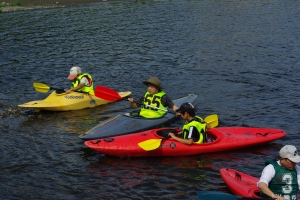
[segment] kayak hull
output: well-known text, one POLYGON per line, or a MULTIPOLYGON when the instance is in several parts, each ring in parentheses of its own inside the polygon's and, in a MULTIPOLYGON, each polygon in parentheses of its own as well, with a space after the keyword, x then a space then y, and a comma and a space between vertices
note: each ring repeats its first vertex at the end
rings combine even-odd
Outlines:
POLYGON ((84 142, 85 146, 101 153, 113 156, 173 156, 192 155, 213 152, 230 150, 260 145, 279 139, 285 136, 286 134, 283 130, 270 128, 228 127, 221 127, 217 128, 213 128, 208 131, 208 137, 212 139, 212 142, 201 144, 186 145, 171 138, 162 141, 157 149, 147 151, 141 148, 138 144, 147 140, 154 139, 160 140, 169 134, 169 132, 179 132, 182 130, 175 128, 159 128, 132 134, 112 137, 102 139, 87 141, 84 142))
MULTIPOLYGON (((60 111, 79 110, 87 108, 93 108, 100 105, 106 104, 112 102, 97 97, 93 95, 90 95, 85 93, 73 92, 69 94, 61 93, 63 94, 58 94, 54 90, 46 99, 42 100, 37 100, 26 103, 17 106, 24 108, 29 108, 43 110, 56 111, 60 111)), ((130 91, 126 91, 124 92, 119 92, 119 94, 122 98, 130 95, 131 93, 130 91)))
MULTIPOLYGON (((158 118, 152 119, 136 116, 134 116, 129 113, 125 113, 120 115, 118 115, 103 122, 93 128, 87 132, 79 136, 81 139, 85 140, 102 139, 100 138, 110 137, 129 134, 143 131, 151 129, 156 128, 169 123, 175 120, 177 115, 172 111, 168 111, 162 118, 158 118)), ((197 99, 197 95, 191 94, 187 96, 179 99, 173 100, 174 104, 178 107, 183 103, 188 102, 193 103, 197 99)), ((137 113, 139 111, 137 110, 130 113, 137 113)))

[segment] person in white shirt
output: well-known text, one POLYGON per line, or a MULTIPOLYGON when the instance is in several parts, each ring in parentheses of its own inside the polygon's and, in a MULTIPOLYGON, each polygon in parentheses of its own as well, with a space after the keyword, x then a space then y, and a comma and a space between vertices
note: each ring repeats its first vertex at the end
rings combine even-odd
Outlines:
POLYGON ((280 160, 269 160, 264 164, 266 165, 262 172, 261 176, 257 184, 257 185, 261 192, 261 197, 270 197, 274 199, 281 200, 296 200, 297 193, 300 188, 300 167, 296 164, 300 162, 300 157, 296 147, 292 145, 286 145, 279 150, 280 160))

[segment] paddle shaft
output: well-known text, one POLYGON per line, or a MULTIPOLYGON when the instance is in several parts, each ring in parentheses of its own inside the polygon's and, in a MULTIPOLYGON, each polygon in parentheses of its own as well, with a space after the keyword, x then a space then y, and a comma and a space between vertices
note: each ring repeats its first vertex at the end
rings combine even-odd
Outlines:
MULTIPOLYGON (((153 108, 159 110, 166 111, 164 112, 169 112, 175 114, 175 111, 171 110, 172 111, 164 109, 149 105, 145 104, 143 105, 146 107, 148 107, 153 108)), ((138 103, 134 102, 130 102, 133 103, 134 103, 138 105, 138 103)), ((129 101, 128 98, 127 100, 129 101)))
MULTIPOLYGON (((43 83, 39 83, 35 82, 33 84, 36 91, 43 93, 45 93, 49 91, 50 90, 55 90, 59 92, 59 93, 63 93, 67 90, 59 88, 51 87, 43 83)), ((71 91, 73 92, 82 93, 89 94, 88 92, 76 91, 71 91)))
POLYGON ((160 110, 167 112, 171 112, 168 110, 164 109, 153 106, 149 105, 145 105, 145 107, 148 107, 160 110))

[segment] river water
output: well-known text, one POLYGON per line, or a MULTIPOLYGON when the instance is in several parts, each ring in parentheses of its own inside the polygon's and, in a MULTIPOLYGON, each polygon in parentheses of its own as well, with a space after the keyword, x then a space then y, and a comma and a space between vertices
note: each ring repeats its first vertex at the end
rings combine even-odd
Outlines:
MULTIPOLYGON (((159 1, 131 1, 92 3, 57 9, 4 13, 0 14, 0 69, 1 73, 0 114, 0 125, 1 131, 0 144, 0 199, 183 199, 197 199, 196 192, 204 189, 228 191, 219 174, 218 170, 223 167, 234 168, 258 177, 266 159, 278 157, 278 151, 284 144, 293 144, 299 148, 299 110, 299 71, 299 42, 300 24, 299 1, 266 1, 254 0, 236 1, 206 0, 202 1, 190 0, 159 1), (218 114, 221 126, 273 127, 287 131, 287 137, 267 145, 235 151, 222 152, 191 156, 159 158, 119 158, 102 155, 87 149, 78 135, 83 133, 110 117, 131 110, 127 101, 121 101, 91 109, 66 112, 46 112, 32 113, 18 108, 17 105, 30 101, 44 98, 49 94, 39 93, 32 87, 32 82, 42 82, 54 87, 68 88, 70 84, 66 79, 71 66, 79 65, 84 71, 92 74, 96 85, 101 85, 121 91, 130 90, 136 99, 147 89, 141 82, 152 76, 159 77, 164 88, 173 100, 191 93, 199 95, 195 104, 198 108, 198 114, 204 117, 214 113, 218 114)), ((182 125, 180 120, 169 125, 174 127, 182 125)))

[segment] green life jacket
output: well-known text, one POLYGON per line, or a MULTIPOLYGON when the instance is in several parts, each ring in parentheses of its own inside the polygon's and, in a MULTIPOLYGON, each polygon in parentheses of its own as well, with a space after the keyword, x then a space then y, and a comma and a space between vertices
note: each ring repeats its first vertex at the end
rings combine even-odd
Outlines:
POLYGON ((206 131, 206 123, 203 123, 203 119, 201 117, 197 116, 195 116, 195 117, 192 121, 188 122, 188 120, 184 125, 182 129, 183 137, 183 139, 187 139, 188 138, 188 134, 191 126, 196 127, 199 133, 199 138, 196 138, 196 142, 193 142, 198 144, 205 143, 206 141, 207 136, 206 131))
POLYGON ((88 80, 90 86, 85 86, 85 85, 80 89, 77 91, 91 94, 94 94, 94 87, 92 79, 92 76, 90 74, 86 73, 83 74, 79 75, 76 79, 72 81, 72 88, 73 88, 77 87, 80 83, 80 80, 84 77, 86 77, 88 80))
POLYGON ((143 104, 141 109, 140 112, 140 116, 142 116, 146 118, 159 118, 165 115, 166 111, 163 111, 168 109, 164 106, 163 105, 161 101, 162 97, 166 94, 164 91, 160 91, 157 93, 153 95, 152 95, 147 91, 144 96, 143 104), (146 105, 150 105, 151 107, 150 107, 146 105), (160 108, 158 109, 157 110, 156 108, 160 108), (157 107, 155 108, 153 108, 153 107, 157 107), (161 110, 162 108, 163 110, 161 110))
MULTIPOLYGON (((269 186, 270 190, 276 195, 279 195, 284 197, 285 199, 290 200, 296 200, 296 197, 298 190, 297 172, 296 169, 292 170, 289 170, 282 167, 274 160, 269 160, 265 162, 265 165, 271 164, 273 165, 275 170, 275 174, 274 178, 270 181, 269 186)), ((267 197, 268 196, 261 192, 261 196, 263 197, 267 197)))

